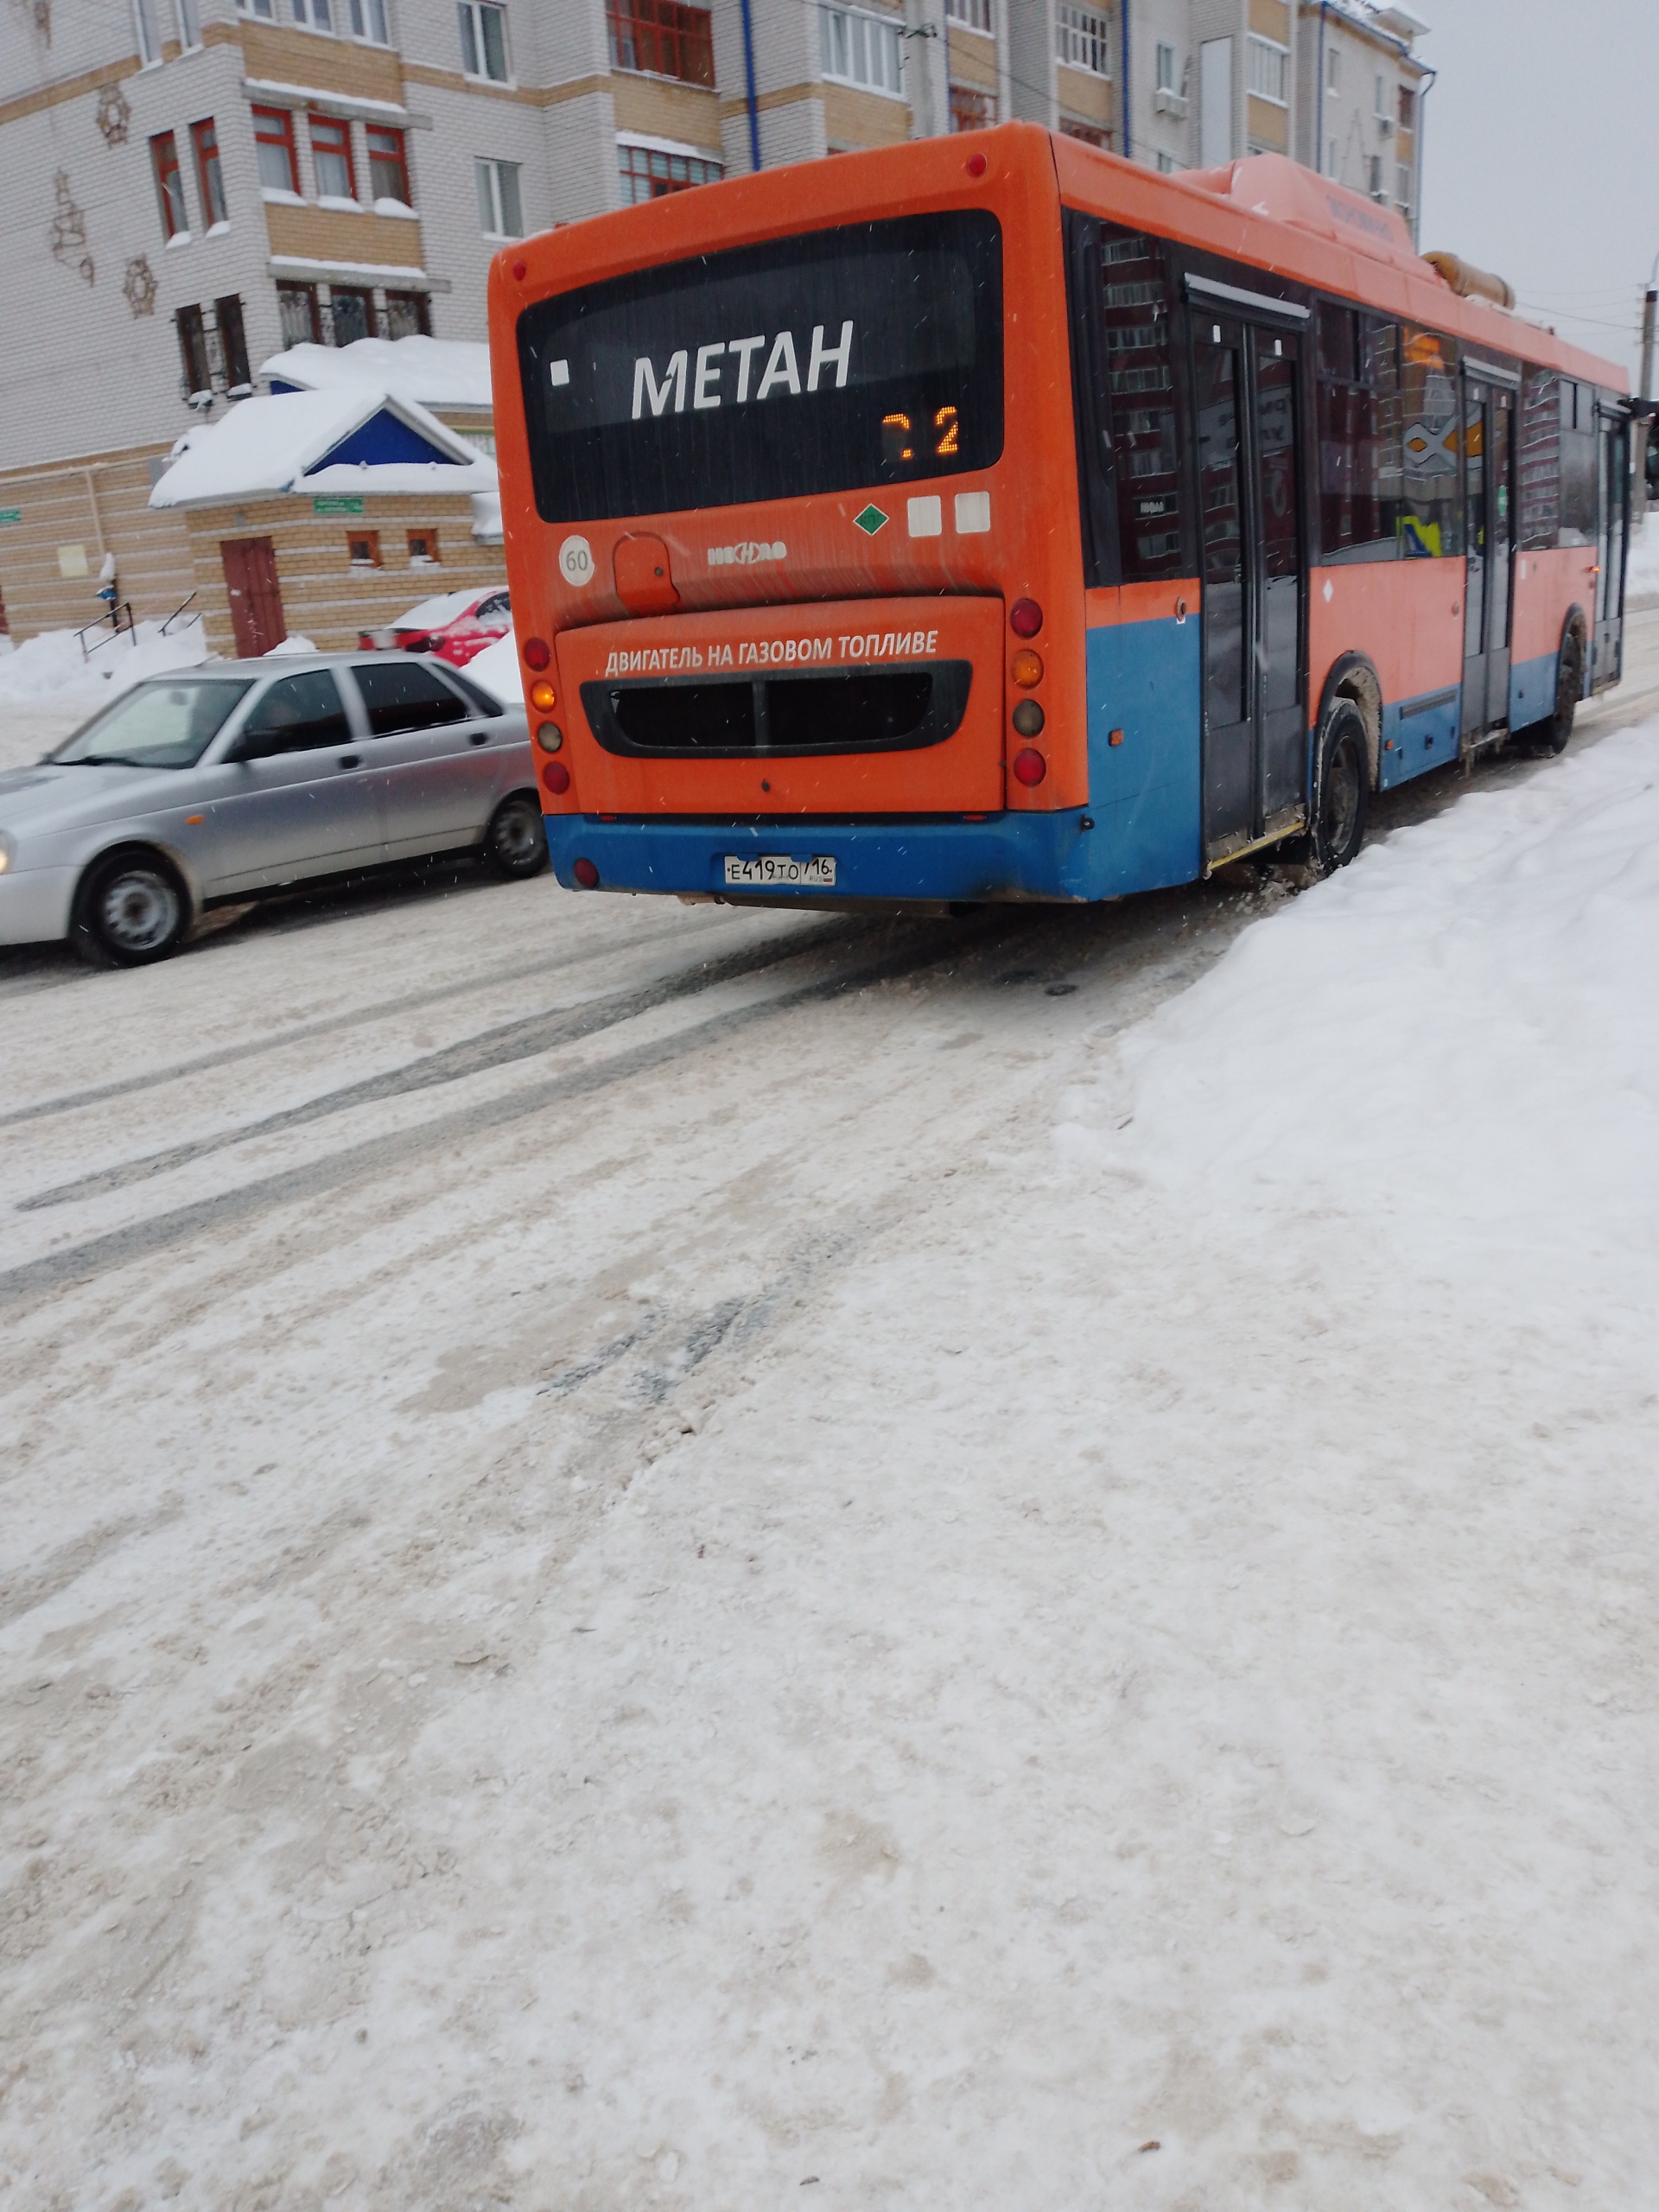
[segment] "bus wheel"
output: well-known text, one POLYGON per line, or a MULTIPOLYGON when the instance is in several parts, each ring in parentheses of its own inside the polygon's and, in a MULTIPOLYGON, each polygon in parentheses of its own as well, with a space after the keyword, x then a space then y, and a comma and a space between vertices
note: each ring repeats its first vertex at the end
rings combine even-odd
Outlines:
POLYGON ((1563 642, 1559 658, 1554 715, 1522 733, 1527 748, 1536 756, 1557 756, 1564 751, 1572 735, 1575 713, 1582 685, 1582 647, 1576 633, 1571 632, 1563 642))
POLYGON ((1318 752, 1313 826, 1310 840, 1312 862, 1320 874, 1328 874, 1352 861, 1363 844, 1369 787, 1368 750, 1364 724, 1357 708, 1350 701, 1340 698, 1332 704, 1322 728, 1318 752))

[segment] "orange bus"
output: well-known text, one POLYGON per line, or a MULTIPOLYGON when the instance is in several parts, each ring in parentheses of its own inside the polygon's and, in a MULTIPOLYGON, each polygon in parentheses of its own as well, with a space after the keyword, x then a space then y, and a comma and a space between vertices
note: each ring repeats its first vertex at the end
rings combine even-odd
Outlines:
POLYGON ((1369 796, 1515 732, 1546 751, 1565 745, 1577 700, 1619 676, 1630 418, 1622 372, 1468 291, 1478 274, 1420 258, 1399 216, 1273 155, 1166 177, 1027 124, 1011 126, 745 176, 564 228, 503 251, 490 272, 493 360, 508 567, 554 869, 567 887, 821 902, 1092 900, 1185 881, 1268 847, 1339 867, 1360 847, 1369 796))

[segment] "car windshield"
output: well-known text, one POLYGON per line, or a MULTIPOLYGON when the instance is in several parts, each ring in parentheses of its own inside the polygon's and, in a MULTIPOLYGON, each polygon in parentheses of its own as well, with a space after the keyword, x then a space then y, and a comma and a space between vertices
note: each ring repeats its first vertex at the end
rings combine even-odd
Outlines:
POLYGON ((91 765, 111 763, 151 768, 179 769, 194 766, 249 687, 252 679, 187 675, 140 683, 119 698, 46 758, 54 762, 91 765))

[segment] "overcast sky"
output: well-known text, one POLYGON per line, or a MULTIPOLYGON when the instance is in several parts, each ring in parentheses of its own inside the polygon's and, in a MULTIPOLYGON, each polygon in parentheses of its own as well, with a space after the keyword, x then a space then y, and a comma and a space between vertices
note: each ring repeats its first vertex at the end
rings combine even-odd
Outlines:
POLYGON ((1522 308, 1576 340, 1628 366, 1635 387, 1642 295, 1659 246, 1659 0, 1410 0, 1415 12, 1433 25, 1417 51, 1440 73, 1427 102, 1421 247, 1452 251, 1510 279, 1522 308))

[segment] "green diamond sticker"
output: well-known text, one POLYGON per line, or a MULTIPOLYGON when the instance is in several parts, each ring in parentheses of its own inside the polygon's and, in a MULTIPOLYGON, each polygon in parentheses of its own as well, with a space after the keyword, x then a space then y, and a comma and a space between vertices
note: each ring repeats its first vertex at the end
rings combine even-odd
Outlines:
POLYGON ((855 525, 873 538, 887 524, 889 518, 887 513, 877 505, 870 503, 854 518, 855 525))

